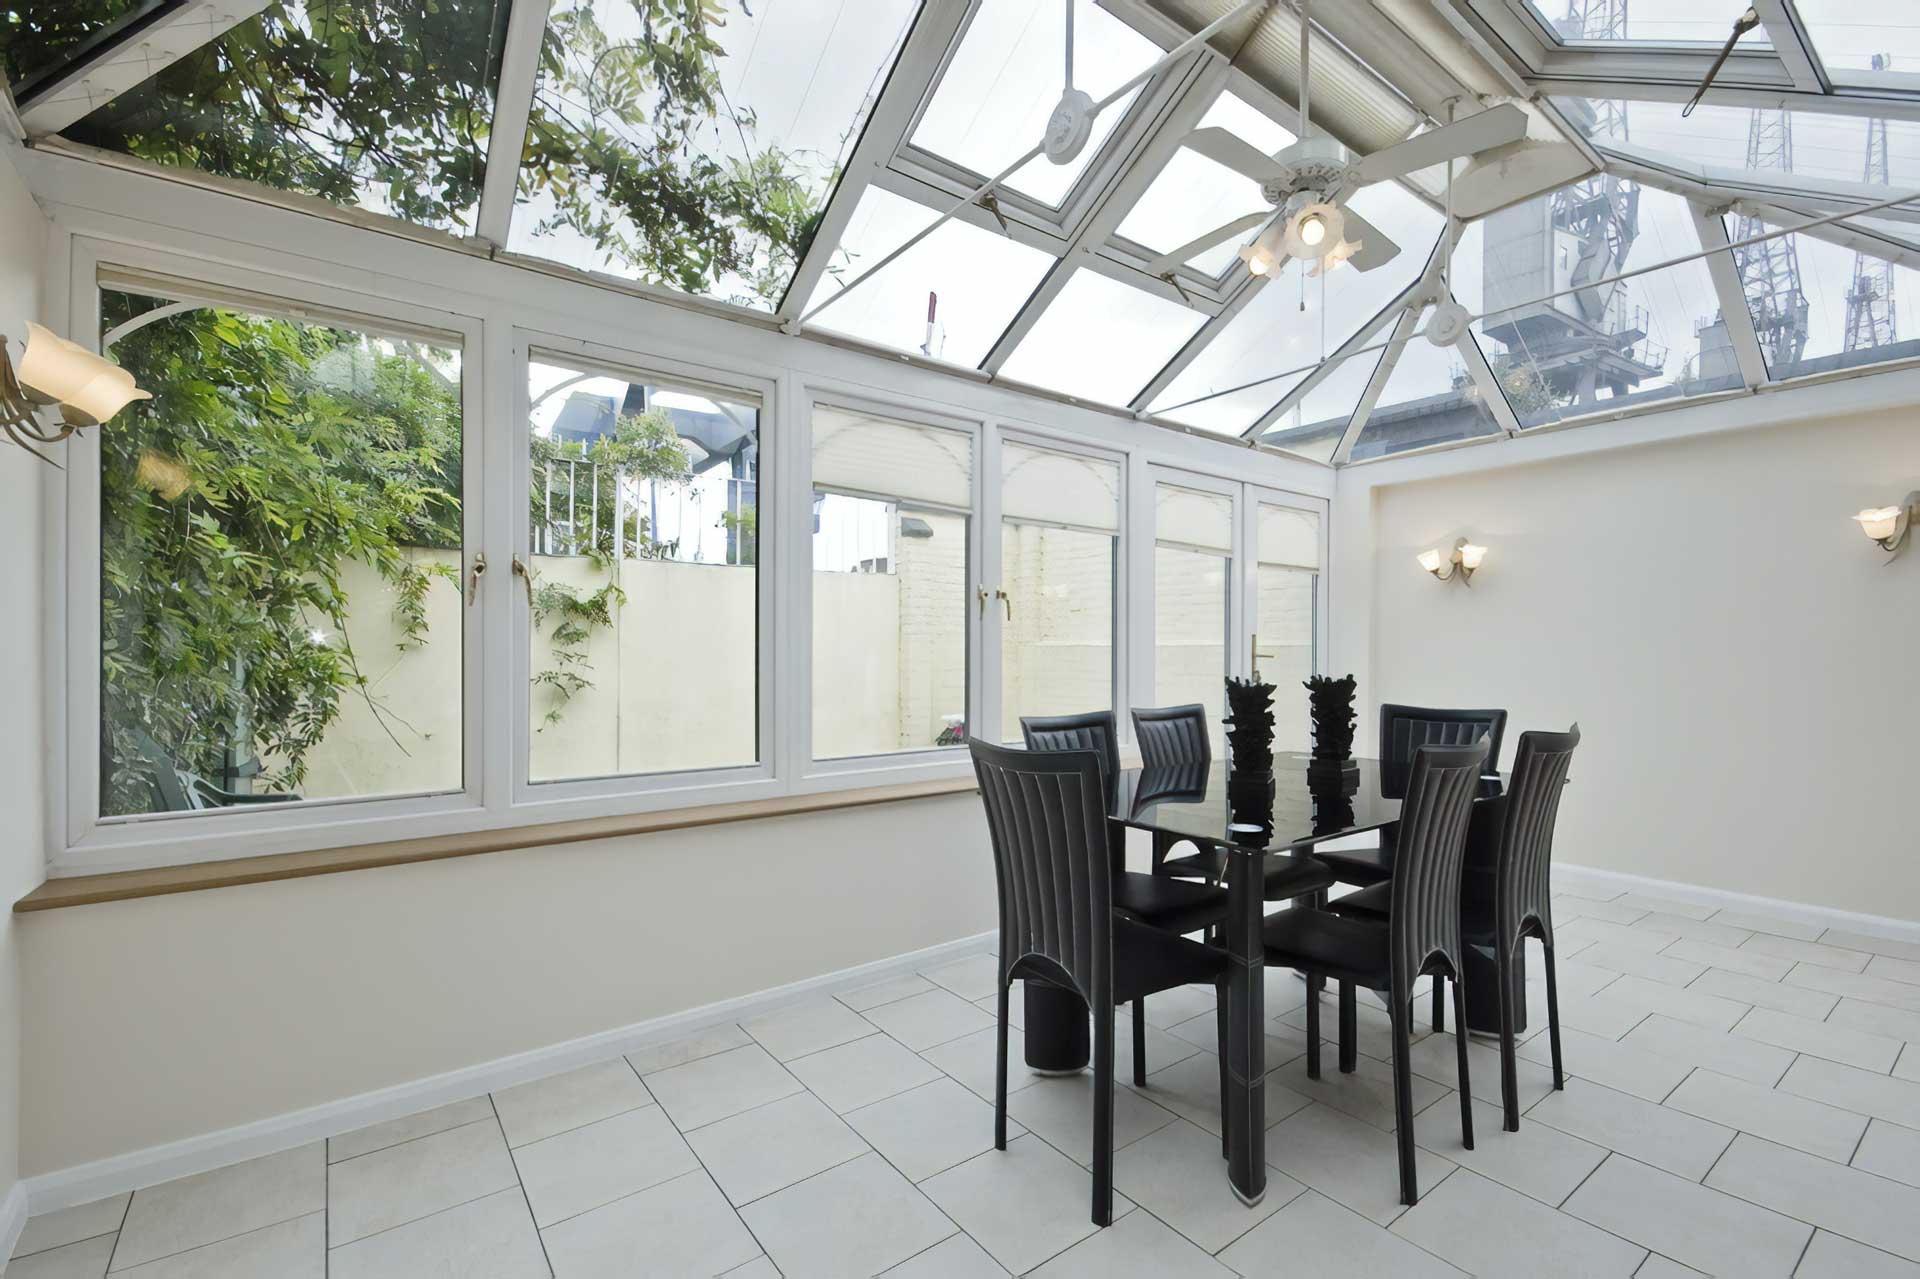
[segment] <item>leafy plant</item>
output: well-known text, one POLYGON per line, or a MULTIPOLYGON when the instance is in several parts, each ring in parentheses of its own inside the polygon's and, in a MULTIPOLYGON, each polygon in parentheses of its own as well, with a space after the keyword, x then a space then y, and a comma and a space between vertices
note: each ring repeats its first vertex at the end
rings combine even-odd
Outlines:
POLYGON ((532 624, 537 629, 550 618, 557 619, 549 640, 555 665, 532 676, 532 683, 550 690, 549 705, 543 717, 542 730, 559 722, 573 697, 593 686, 588 672, 592 669, 586 649, 595 628, 612 627, 613 610, 625 604, 627 596, 617 582, 609 582, 598 590, 584 596, 564 585, 536 582, 532 595, 532 624))
POLYGON ((637 558, 652 558, 672 553, 672 546, 654 540, 647 517, 636 509, 627 511, 623 527, 616 529, 617 491, 620 483, 656 481, 678 484, 690 478, 691 459, 665 410, 654 409, 618 418, 612 432, 585 444, 535 435, 530 442, 533 482, 530 493, 532 527, 544 534, 541 548, 549 553, 586 555, 605 568, 617 555, 616 533, 637 558))

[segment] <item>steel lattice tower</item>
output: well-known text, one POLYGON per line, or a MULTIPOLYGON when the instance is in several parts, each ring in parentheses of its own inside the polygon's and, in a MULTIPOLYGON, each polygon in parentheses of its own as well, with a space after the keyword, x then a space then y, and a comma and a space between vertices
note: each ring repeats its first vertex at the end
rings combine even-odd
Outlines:
MULTIPOLYGON (((1808 305, 1801 283, 1797 249, 1791 236, 1782 236, 1733 250, 1733 257, 1768 366, 1777 371, 1798 364, 1808 340, 1808 305)), ((1756 109, 1751 112, 1746 167, 1752 170, 1793 172, 1792 124, 1784 109, 1756 109)), ((1769 229, 1761 220, 1744 213, 1737 216, 1732 239, 1737 243, 1766 233, 1769 229)))
MULTIPOLYGON (((1857 251, 1850 285, 1846 298, 1846 329, 1843 349, 1848 352, 1890 344, 1898 340, 1894 301, 1894 270, 1891 261, 1857 251)), ((1867 121, 1866 149, 1863 176, 1865 182, 1884 187, 1890 184, 1886 118, 1870 116, 1867 121)), ((1874 54, 1871 64, 1874 70, 1888 70, 1892 64, 1889 54, 1874 54)))

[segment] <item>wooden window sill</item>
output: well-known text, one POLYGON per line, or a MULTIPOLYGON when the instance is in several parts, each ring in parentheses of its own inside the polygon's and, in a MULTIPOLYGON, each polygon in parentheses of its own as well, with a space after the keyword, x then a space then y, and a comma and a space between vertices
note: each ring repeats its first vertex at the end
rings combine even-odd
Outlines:
POLYGON ((22 913, 477 855, 551 845, 820 812, 977 791, 976 779, 964 777, 785 796, 607 817, 583 819, 336 848, 51 879, 14 903, 14 912, 22 913))

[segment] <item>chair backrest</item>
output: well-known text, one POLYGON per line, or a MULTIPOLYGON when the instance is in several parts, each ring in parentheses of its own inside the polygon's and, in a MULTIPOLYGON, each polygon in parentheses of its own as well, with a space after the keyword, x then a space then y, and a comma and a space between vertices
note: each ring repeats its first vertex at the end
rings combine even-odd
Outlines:
POLYGON ((1489 756, 1486 742, 1455 746, 1422 746, 1415 750, 1395 846, 1390 919, 1393 996, 1409 999, 1412 983, 1435 953, 1444 956, 1458 976, 1462 960, 1460 915, 1462 879, 1468 826, 1479 787, 1479 778, 1489 756))
POLYGON ((1582 738, 1577 724, 1565 733, 1532 731, 1521 734, 1510 784, 1503 803, 1495 861, 1495 918, 1498 940, 1505 945, 1515 945, 1523 929, 1535 924, 1544 940, 1551 944, 1550 867, 1553 835, 1559 806, 1573 753, 1582 738))
POLYGON ((976 738, 968 742, 983 800, 995 862, 1000 918, 999 962, 1002 981, 1026 972, 1072 986, 1095 1009, 1111 1005, 1112 975, 1110 840, 1099 754, 1093 750, 1029 751, 992 746, 976 738))
POLYGON ((1211 752, 1206 710, 1200 703, 1160 708, 1137 708, 1132 712, 1136 738, 1143 765, 1150 768, 1210 762, 1211 752))
POLYGON ((1032 751, 1093 750, 1100 756, 1105 784, 1105 794, 1110 810, 1120 770, 1116 719, 1112 711, 1095 711, 1071 715, 1022 717, 1020 723, 1026 748, 1032 751))
POLYGON ((1471 744, 1485 737, 1489 745, 1488 769, 1497 769, 1507 716, 1506 710, 1492 709, 1457 710, 1383 703, 1381 710, 1379 742, 1380 756, 1384 764, 1404 766, 1410 764, 1415 750, 1424 745, 1454 746, 1471 744))

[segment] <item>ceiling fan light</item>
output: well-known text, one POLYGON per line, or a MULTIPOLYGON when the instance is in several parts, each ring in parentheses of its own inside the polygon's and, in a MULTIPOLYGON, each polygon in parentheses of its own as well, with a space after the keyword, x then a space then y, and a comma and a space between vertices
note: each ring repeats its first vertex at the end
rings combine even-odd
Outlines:
POLYGON ((1325 241, 1327 232, 1325 220, 1316 215, 1304 217, 1301 221, 1300 234, 1302 242, 1310 248, 1316 248, 1325 241))
POLYGON ((1316 201, 1298 209, 1286 224, 1284 247, 1289 256, 1305 260, 1317 259, 1342 243, 1345 219, 1341 210, 1336 206, 1316 201))

